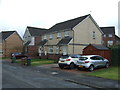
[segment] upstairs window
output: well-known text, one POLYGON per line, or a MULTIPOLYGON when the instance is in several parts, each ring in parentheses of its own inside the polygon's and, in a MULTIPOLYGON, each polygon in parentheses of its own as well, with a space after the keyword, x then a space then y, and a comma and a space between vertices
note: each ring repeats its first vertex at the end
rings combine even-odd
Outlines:
POLYGON ((112 34, 108 34, 108 37, 112 37, 112 34))
POLYGON ((65 37, 69 36, 70 34, 70 32, 69 31, 65 31, 64 33, 65 37))
POLYGON ((57 32, 57 38, 60 38, 61 37, 61 33, 59 32, 57 32))
POLYGON ((112 41, 108 41, 107 45, 108 47, 113 45, 113 41, 111 40, 112 41))
POLYGON ((33 37, 32 36, 31 41, 29 45, 35 45, 35 38, 33 37))
POLYGON ((50 34, 50 35, 49 39, 53 39, 53 34, 50 34))
POLYGON ((48 39, 47 38, 46 33, 44 36, 44 40, 48 39))
POLYGON ((104 34, 104 37, 106 37, 106 34, 104 34))
POLYGON ((93 31, 93 39, 95 39, 95 31, 93 31))

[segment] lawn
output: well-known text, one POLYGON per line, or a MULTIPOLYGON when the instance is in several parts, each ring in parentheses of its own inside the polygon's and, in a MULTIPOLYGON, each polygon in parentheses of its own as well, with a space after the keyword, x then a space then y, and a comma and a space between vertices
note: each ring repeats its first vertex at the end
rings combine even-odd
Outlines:
MULTIPOLYGON (((44 59, 31 59, 31 64, 32 66, 36 66, 46 64, 53 64, 54 62, 54 60, 44 59)), ((21 63, 21 61, 16 61, 17 63, 21 63)))
POLYGON ((110 67, 108 68, 94 71, 90 73, 84 74, 87 75, 99 77, 105 78, 109 79, 118 80, 120 81, 120 76, 118 71, 120 70, 120 67, 110 67))

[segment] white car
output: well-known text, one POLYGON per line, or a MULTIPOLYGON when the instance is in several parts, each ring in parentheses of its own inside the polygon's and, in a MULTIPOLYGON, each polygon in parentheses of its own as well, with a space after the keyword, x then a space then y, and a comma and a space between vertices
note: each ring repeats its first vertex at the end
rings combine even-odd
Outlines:
POLYGON ((109 61, 106 59, 98 55, 88 55, 84 56, 81 56, 77 62, 77 68, 79 69, 83 68, 87 68, 89 71, 93 71, 95 69, 93 68, 102 67, 107 67, 105 68, 109 67, 109 61))
POLYGON ((81 56, 82 55, 76 54, 72 54, 70 55, 62 55, 59 59, 58 64, 61 69, 62 69, 66 66, 67 66, 71 69, 73 69, 76 65, 77 62, 81 56))

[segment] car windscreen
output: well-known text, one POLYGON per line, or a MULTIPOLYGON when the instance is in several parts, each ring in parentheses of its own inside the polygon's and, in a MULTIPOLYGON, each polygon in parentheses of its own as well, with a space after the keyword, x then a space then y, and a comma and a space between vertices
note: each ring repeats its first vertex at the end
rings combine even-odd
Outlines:
POLYGON ((89 58, 85 57, 80 57, 79 60, 87 60, 89 58))
POLYGON ((69 58, 69 56, 68 55, 64 55, 60 57, 63 59, 69 58))

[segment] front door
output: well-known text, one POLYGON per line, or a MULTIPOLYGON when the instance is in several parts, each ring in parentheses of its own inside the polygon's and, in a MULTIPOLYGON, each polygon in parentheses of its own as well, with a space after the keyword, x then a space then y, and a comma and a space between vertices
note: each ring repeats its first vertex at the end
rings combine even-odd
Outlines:
POLYGON ((67 55, 67 46, 63 46, 63 55, 67 55))

